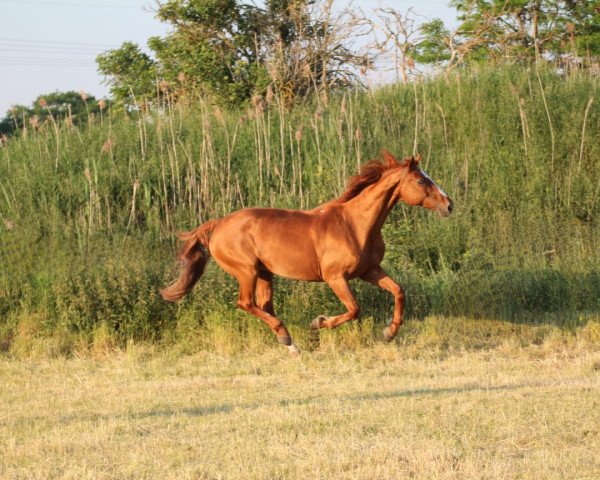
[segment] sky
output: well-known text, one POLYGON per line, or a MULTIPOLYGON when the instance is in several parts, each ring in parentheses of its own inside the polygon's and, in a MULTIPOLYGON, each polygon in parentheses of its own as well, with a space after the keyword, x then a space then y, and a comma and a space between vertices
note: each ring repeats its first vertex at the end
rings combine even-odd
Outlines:
MULTIPOLYGON (((144 47, 148 38, 168 33, 167 27, 154 18, 155 0, 0 0, 0 118, 15 104, 30 105, 39 95, 56 91, 84 91, 100 98, 108 95, 108 89, 96 68, 95 59, 98 54, 112 48, 117 48, 125 41, 132 41, 144 47)), ((455 10, 447 6, 448 0, 354 0, 353 5, 367 11, 384 3, 402 12, 412 7, 414 11, 426 19, 441 18, 449 26, 455 25, 455 10)), ((338 0, 337 4, 341 6, 349 2, 338 0)))

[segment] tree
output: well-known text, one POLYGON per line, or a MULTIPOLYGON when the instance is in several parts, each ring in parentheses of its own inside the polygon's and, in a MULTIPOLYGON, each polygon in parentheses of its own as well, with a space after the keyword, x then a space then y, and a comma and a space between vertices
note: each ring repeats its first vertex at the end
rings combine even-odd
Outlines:
POLYGON ((99 70, 105 75, 115 99, 127 105, 133 105, 135 99, 145 98, 156 101, 161 99, 161 91, 172 99, 193 91, 209 95, 221 103, 235 105, 256 95, 265 94, 269 87, 284 93, 292 99, 297 95, 304 96, 315 89, 336 87, 352 79, 357 66, 365 64, 365 57, 354 53, 348 45, 352 35, 347 24, 339 21, 340 15, 333 15, 332 0, 266 0, 263 7, 239 0, 168 0, 158 5, 157 18, 171 26, 171 33, 164 37, 153 37, 147 42, 154 58, 141 52, 138 46, 129 42, 98 57, 99 70))
POLYGON ((38 96, 29 107, 21 105, 14 105, 0 122, 0 134, 11 135, 25 128, 36 128, 48 122, 66 122, 78 126, 86 124, 93 115, 100 114, 108 105, 107 100, 98 100, 93 96, 84 92, 66 91, 68 92, 54 92, 38 96))
POLYGON ((99 72, 105 76, 114 100, 125 105, 131 106, 148 98, 155 98, 157 89, 157 63, 140 50, 139 46, 131 42, 124 42, 120 48, 111 50, 99 55, 96 60, 99 72))
POLYGON ((342 88, 359 82, 357 73, 361 70, 368 68, 372 63, 372 56, 356 48, 354 44, 357 38, 368 33, 357 18, 356 12, 349 8, 341 11, 333 10, 333 0, 314 1, 292 0, 273 0, 268 3, 273 21, 271 39, 267 56, 270 78, 274 87, 289 101, 298 96, 303 97, 308 95, 312 92, 342 88))
POLYGON ((577 56, 591 56, 595 57, 600 56, 600 0, 565 0, 562 13, 557 19, 557 28, 562 29, 562 35, 558 35, 552 46, 557 51, 568 52, 577 56))
POLYGON ((234 0, 170 0, 158 7, 157 18, 171 25, 173 33, 164 38, 155 37, 149 40, 149 46, 155 53, 161 78, 173 86, 186 82, 185 87, 213 96, 223 103, 236 103, 250 97, 254 90, 269 82, 261 57, 261 48, 264 41, 268 19, 267 12, 253 5, 240 4, 234 0))
POLYGON ((523 60, 528 59, 536 60, 545 55, 555 58, 562 55, 580 56, 600 54, 600 0, 454 0, 451 4, 458 10, 461 23, 455 34, 452 45, 449 45, 454 54, 453 61, 471 61, 501 59, 523 60))
POLYGON ((403 82, 407 82, 410 74, 416 71, 416 63, 438 63, 449 59, 450 55, 445 42, 449 34, 441 19, 435 19, 418 25, 418 16, 411 7, 404 13, 390 7, 379 7, 374 10, 374 16, 370 17, 362 13, 362 21, 370 26, 375 40, 373 48, 381 52, 384 57, 392 53, 397 73, 403 82))
POLYGON ((434 19, 420 25, 420 32, 422 37, 419 43, 415 47, 415 51, 414 55, 416 61, 426 64, 444 62, 450 60, 451 54, 448 50, 448 40, 450 33, 441 19, 434 19))

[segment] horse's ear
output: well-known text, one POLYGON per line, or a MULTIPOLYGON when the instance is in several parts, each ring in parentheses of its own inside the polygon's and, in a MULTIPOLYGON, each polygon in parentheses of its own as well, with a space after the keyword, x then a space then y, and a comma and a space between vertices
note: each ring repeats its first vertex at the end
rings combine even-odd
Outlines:
POLYGON ((405 160, 407 160, 407 163, 411 169, 418 167, 419 162, 421 161, 422 157, 419 153, 415 156, 409 157, 405 160))
POLYGON ((400 164, 400 165, 404 167, 413 168, 415 164, 415 158, 412 156, 405 156, 400 164))
POLYGON ((397 160, 390 152, 385 149, 382 149, 381 151, 386 167, 393 167, 398 165, 398 161, 397 160))

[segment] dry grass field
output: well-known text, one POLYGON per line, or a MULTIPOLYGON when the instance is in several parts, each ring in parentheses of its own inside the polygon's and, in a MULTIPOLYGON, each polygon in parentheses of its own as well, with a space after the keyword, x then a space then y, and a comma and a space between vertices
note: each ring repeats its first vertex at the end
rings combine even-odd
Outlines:
MULTIPOLYGON (((495 346, 476 350, 424 350, 419 354, 398 344, 376 343, 344 350, 333 343, 303 353, 299 359, 289 358, 284 349, 267 345, 244 354, 209 352, 184 355, 174 349, 158 351, 155 347, 132 345, 125 350, 63 358, 29 359, 5 358, 0 361, 0 479, 164 479, 331 479, 467 478, 512 479, 600 479, 600 348, 572 337, 569 342, 550 336, 538 345, 523 345, 511 337, 495 346)), ((334 332, 338 337, 353 333, 349 330, 334 332)))

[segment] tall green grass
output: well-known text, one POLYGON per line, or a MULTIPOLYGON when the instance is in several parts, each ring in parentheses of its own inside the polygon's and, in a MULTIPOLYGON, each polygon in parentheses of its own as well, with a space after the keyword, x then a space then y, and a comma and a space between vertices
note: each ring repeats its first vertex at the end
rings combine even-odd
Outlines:
MULTIPOLYGON (((384 266, 408 291, 408 318, 421 318, 431 314, 503 318, 518 321, 548 321, 568 325, 579 322, 583 313, 600 311, 600 105, 598 78, 582 71, 563 76, 553 72, 514 68, 463 72, 410 85, 391 85, 371 91, 350 91, 285 110, 275 99, 227 112, 201 99, 146 114, 110 112, 79 131, 66 125, 49 125, 29 130, 0 149, 0 344, 9 349, 18 336, 60 334, 92 341, 96 331, 108 332, 118 340, 164 338, 219 312, 223 318, 236 318, 231 306, 236 296, 236 284, 212 264, 192 296, 176 306, 161 301, 156 289, 174 276, 175 232, 250 205, 308 209, 341 193, 347 178, 384 147, 400 156, 421 152, 423 167, 455 200, 455 214, 442 220, 429 211, 398 205, 383 230, 388 246, 384 266)), ((343 308, 325 286, 277 280, 276 307, 287 324, 303 325, 314 315, 343 308)), ((391 302, 386 293, 356 283, 357 294, 367 314, 382 320, 391 314, 391 302)))

